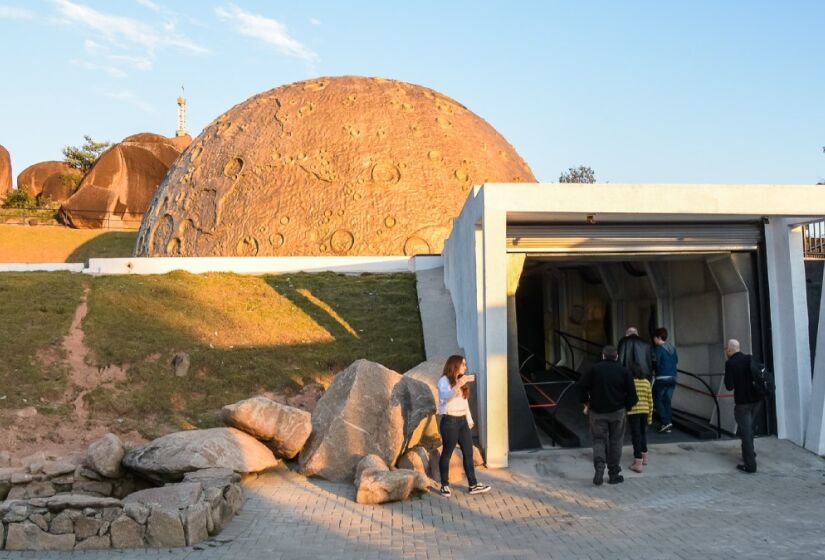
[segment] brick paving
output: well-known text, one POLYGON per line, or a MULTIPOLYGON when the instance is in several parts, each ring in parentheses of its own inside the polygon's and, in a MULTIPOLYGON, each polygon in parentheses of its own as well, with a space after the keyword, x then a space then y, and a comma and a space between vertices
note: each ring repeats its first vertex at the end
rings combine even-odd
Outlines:
POLYGON ((478 478, 495 486, 491 493, 469 497, 464 486, 456 486, 451 499, 432 494, 408 502, 366 507, 355 503, 352 485, 305 479, 283 468, 246 482, 247 500, 239 516, 218 537, 193 548, 45 553, 0 551, 0 559, 36 558, 51 559, 224 559, 229 560, 347 558, 362 560, 395 558, 434 559, 450 558, 671 559, 677 560, 746 558, 765 559, 825 558, 825 462, 783 441, 759 440, 760 473, 746 476, 732 468, 736 459, 736 442, 716 442, 652 450, 653 462, 661 456, 660 469, 641 475, 628 475, 624 485, 593 487, 586 450, 546 451, 513 457, 510 470, 483 471, 478 478))

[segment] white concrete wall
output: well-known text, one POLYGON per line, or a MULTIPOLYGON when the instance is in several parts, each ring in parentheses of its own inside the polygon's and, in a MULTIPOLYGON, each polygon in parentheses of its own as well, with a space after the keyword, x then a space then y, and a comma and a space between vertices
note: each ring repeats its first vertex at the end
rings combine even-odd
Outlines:
POLYGON ((33 272, 42 271, 53 272, 58 271, 83 272, 86 264, 80 263, 8 263, 4 264, 0 264, 0 272, 33 272))
POLYGON ((801 446, 805 444, 805 432, 812 387, 806 285, 801 227, 794 225, 793 221, 781 218, 773 218, 765 226, 768 281, 774 371, 776 387, 777 434, 779 438, 788 439, 801 446))

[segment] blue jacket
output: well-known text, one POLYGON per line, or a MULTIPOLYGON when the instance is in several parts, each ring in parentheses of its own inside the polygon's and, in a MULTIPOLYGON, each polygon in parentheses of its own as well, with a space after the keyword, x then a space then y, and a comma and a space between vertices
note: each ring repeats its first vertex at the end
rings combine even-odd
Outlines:
POLYGON ((655 351, 656 365, 655 364, 656 377, 677 377, 677 372, 678 356, 675 348, 670 342, 665 342, 655 347, 655 351))

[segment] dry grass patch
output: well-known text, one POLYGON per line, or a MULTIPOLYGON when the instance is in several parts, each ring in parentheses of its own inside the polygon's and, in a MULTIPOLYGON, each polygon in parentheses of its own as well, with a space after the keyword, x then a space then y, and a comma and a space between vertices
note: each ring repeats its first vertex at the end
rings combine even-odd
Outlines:
POLYGON ((89 229, 74 229, 62 226, 33 226, 0 224, 0 262, 10 263, 27 262, 83 262, 92 257, 130 257, 134 248, 137 231, 113 231, 89 229))

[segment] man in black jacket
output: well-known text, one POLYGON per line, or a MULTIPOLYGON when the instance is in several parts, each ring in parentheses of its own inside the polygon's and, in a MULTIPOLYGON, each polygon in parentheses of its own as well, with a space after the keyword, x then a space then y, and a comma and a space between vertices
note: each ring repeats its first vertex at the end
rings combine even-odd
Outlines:
POLYGON ((651 343, 639 336, 638 331, 635 327, 629 327, 626 331, 625 336, 621 338, 618 344, 618 362, 623 366, 629 369, 631 366, 636 365, 641 369, 646 379, 650 380, 653 372, 653 349, 651 343))
POLYGON ((594 484, 599 485, 603 484, 605 465, 607 465, 610 485, 623 482, 620 465, 626 420, 626 411, 632 408, 638 400, 633 380, 629 370, 617 363, 618 353, 614 346, 605 346, 602 353, 602 360, 593 365, 591 369, 582 375, 577 385, 585 414, 589 414, 589 425, 593 443, 593 458, 595 470, 594 484))
POLYGON ((757 469, 754 446, 754 435, 753 424, 760 407, 762 399, 754 393, 752 384, 751 363, 752 356, 741 353, 739 340, 732 339, 727 342, 725 352, 728 358, 725 365, 725 373, 724 382, 726 389, 734 391, 734 414, 737 425, 737 433, 741 440, 741 448, 743 463, 736 466, 738 470, 748 473, 755 473, 757 469))

